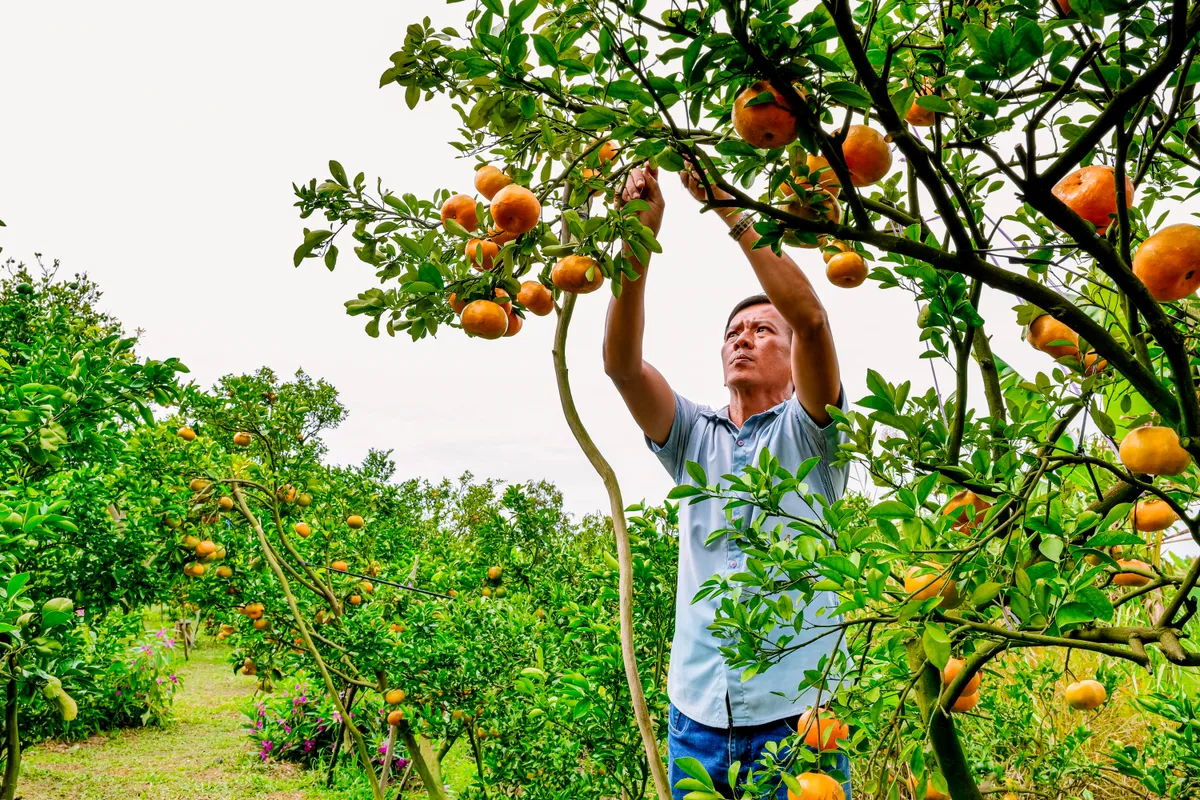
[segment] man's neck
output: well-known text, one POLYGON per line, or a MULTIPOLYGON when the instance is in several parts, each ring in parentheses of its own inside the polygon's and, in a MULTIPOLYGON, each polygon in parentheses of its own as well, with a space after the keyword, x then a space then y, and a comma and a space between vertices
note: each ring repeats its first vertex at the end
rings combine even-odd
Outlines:
POLYGON ((733 387, 729 387, 730 394, 729 409, 729 420, 740 429, 746 420, 752 416, 770 409, 785 401, 790 395, 790 391, 786 393, 778 391, 754 390, 743 390, 733 387))

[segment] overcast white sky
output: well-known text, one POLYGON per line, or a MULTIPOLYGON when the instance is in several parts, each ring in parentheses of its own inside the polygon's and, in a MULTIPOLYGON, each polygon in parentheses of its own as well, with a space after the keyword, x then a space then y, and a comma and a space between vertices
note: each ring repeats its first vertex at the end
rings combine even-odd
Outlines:
MULTIPOLYGON (((400 476, 455 477, 467 470, 509 481, 545 478, 557 483, 575 513, 608 508, 603 488, 570 435, 557 404, 550 353, 553 318, 530 318, 520 336, 489 343, 447 330, 435 340, 368 339, 358 318, 346 317, 341 303, 376 283, 371 271, 348 252, 333 274, 313 260, 295 269, 290 261, 304 223, 295 214, 291 184, 326 175, 330 157, 395 189, 427 196, 440 186, 471 192, 472 167, 449 144, 459 119, 444 100, 406 109, 402 89, 376 87, 389 55, 402 47, 406 25, 430 13, 436 26, 460 25, 468 4, 397 2, 321 2, 219 2, 199 6, 162 2, 5 4, 0 13, 0 215, 3 256, 29 260, 35 251, 62 260, 68 272, 87 271, 105 290, 104 305, 131 329, 144 328, 143 355, 180 358, 202 384, 267 365, 287 376, 299 367, 336 385, 350 413, 346 424, 326 437, 336 462, 358 462, 370 447, 393 449, 400 476)), ((721 222, 701 214, 673 176, 665 175, 668 211, 649 279, 646 354, 678 391, 702 403, 724 405, 718 347, 730 305, 759 288, 721 222)), ((869 365, 895 383, 910 378, 919 392, 931 383, 928 362, 919 360, 915 307, 906 293, 865 285, 854 291, 829 285, 819 253, 791 251, 816 284, 831 317, 850 400, 862 397, 869 365)), ((660 501, 671 486, 601 369, 600 338, 607 293, 597 292, 578 303, 569 349, 572 382, 583 419, 619 474, 627 502, 660 501)), ((996 353, 1030 376, 1052 364, 1021 341, 1010 298, 990 291, 983 310, 996 353)))

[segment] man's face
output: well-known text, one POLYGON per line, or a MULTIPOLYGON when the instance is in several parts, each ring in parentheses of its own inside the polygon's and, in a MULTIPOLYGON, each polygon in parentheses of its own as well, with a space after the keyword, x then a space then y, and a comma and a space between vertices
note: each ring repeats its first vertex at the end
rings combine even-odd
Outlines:
POLYGON ((725 386, 742 390, 773 390, 786 391, 792 380, 791 365, 791 330, 772 304, 759 304, 742 309, 730 322, 726 329, 722 352, 725 386))

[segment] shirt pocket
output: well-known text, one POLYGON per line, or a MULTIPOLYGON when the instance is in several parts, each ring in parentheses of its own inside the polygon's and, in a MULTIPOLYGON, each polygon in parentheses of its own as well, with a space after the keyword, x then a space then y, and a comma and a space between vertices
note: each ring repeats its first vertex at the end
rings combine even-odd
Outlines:
POLYGON ((671 733, 675 736, 679 737, 686 734, 691 723, 690 719, 680 711, 673 703, 669 705, 668 722, 668 726, 671 733))

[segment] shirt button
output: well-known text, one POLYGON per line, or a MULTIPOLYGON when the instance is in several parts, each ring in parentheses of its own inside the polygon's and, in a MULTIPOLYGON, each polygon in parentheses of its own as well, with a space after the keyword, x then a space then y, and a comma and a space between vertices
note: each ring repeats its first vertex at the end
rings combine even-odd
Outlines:
POLYGON ((738 439, 737 444, 739 446, 744 446, 745 444, 745 440, 738 439))
POLYGON ((728 564, 730 568, 734 568, 738 566, 736 561, 729 561, 728 564))

